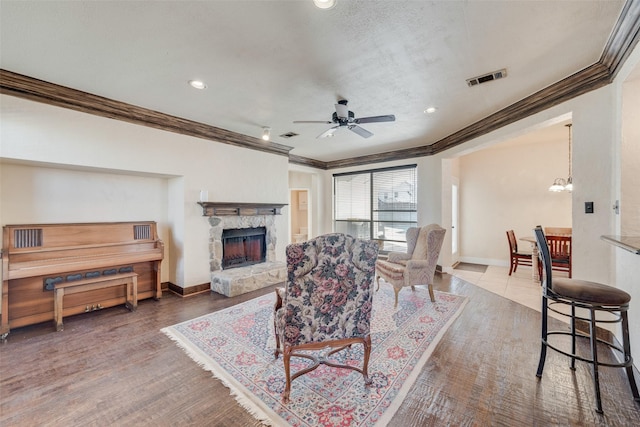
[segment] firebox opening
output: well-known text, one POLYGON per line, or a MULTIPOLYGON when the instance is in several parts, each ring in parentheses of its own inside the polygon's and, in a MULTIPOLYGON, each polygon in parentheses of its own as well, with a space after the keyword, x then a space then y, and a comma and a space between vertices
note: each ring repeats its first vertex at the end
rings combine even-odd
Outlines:
POLYGON ((222 237, 223 251, 222 268, 225 269, 241 267, 265 262, 266 258, 266 227, 257 227, 255 228, 233 229, 223 230, 222 237))

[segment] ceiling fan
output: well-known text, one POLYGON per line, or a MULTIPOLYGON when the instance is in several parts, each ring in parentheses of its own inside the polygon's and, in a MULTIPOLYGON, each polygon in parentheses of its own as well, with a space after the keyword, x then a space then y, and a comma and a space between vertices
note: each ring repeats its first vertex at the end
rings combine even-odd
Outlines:
POLYGON ((395 121, 395 115, 386 115, 366 117, 356 118, 353 112, 348 110, 347 104, 348 100, 339 100, 335 107, 336 111, 333 113, 331 121, 295 121, 292 123, 310 123, 335 124, 335 125, 322 133, 316 138, 332 137, 336 131, 342 127, 345 127, 364 138, 369 138, 374 134, 357 125, 365 123, 386 122, 395 121))

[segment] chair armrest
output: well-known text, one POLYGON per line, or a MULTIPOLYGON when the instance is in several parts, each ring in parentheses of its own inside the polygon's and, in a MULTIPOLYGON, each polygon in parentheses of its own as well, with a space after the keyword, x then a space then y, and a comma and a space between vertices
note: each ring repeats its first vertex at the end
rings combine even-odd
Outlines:
POLYGON ((389 251, 387 260, 390 262, 406 261, 411 259, 411 255, 407 254, 408 253, 396 252, 390 252, 389 251))
MULTIPOLYGON (((406 269, 409 270, 427 269, 430 267, 429 262, 428 260, 418 259, 420 260, 409 260, 406 264, 406 269)), ((435 269, 435 265, 431 267, 435 269)))
POLYGON ((422 285, 427 285, 432 283, 436 268, 436 264, 430 265, 429 260, 409 260, 405 268, 404 278, 405 280, 405 286, 422 285))
POLYGON ((274 307, 274 311, 277 311, 282 307, 285 294, 285 288, 281 287, 277 287, 276 289, 275 287, 276 301, 274 307))

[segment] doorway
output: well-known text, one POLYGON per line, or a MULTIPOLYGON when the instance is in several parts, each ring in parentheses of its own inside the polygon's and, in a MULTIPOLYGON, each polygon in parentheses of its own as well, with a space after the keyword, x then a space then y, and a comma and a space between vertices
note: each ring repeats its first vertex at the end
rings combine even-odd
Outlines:
POLYGON ((451 265, 454 266, 459 263, 459 181, 457 177, 452 177, 451 200, 451 231, 452 235, 451 242, 451 249, 452 253, 451 258, 451 265))
POLYGON ((291 209, 290 220, 290 239, 292 243, 298 243, 303 242, 309 239, 309 231, 311 228, 311 209, 308 189, 290 189, 290 205, 291 209))

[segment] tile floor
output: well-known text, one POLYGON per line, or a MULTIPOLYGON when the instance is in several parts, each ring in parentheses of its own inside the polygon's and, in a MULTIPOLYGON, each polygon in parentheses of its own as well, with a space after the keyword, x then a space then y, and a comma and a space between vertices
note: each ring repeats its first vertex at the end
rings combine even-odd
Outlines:
MULTIPOLYGON (((517 271, 509 277, 509 267, 488 266, 485 272, 472 271, 461 269, 454 269, 452 275, 460 278, 468 282, 487 290, 535 310, 541 312, 541 286, 532 280, 532 272, 531 267, 523 266, 518 267, 517 271)), ((564 277, 568 277, 566 273, 558 272, 554 272, 554 276, 564 277)), ((565 317, 552 314, 554 316, 564 321, 568 321, 565 317)))

